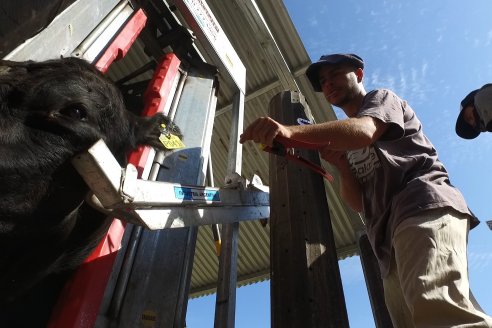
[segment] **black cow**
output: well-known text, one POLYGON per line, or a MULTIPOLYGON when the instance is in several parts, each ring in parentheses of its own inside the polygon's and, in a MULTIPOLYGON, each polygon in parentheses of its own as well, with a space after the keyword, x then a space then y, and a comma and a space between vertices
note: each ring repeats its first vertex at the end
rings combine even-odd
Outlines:
MULTIPOLYGON (((18 62, 0 61, 0 311, 16 301, 21 304, 30 290, 44 280, 77 267, 97 245, 108 229, 111 219, 93 209, 84 202, 89 189, 70 162, 74 155, 87 149, 99 139, 103 139, 123 167, 127 152, 142 144, 162 148, 159 138, 161 123, 171 124, 166 117, 159 115, 149 118, 138 117, 126 110, 119 90, 88 63, 75 57, 41 62, 18 62)), ((30 309, 24 308, 22 314, 30 316, 30 309)), ((173 125, 175 132, 179 134, 179 129, 173 125)))

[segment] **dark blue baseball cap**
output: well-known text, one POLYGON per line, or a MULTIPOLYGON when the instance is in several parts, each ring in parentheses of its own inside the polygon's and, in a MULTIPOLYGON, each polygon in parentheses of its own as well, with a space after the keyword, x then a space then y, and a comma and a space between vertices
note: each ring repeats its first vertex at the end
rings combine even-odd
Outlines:
POLYGON ((321 56, 317 62, 313 63, 308 67, 306 71, 306 75, 310 81, 313 87, 314 91, 321 92, 321 86, 319 80, 319 71, 321 67, 328 65, 350 64, 357 68, 364 69, 364 62, 362 58, 354 54, 331 54, 321 56))
POLYGON ((457 135, 465 139, 474 139, 480 134, 480 130, 472 126, 466 122, 463 116, 464 112, 464 109, 470 105, 474 105, 474 100, 475 96, 480 89, 478 89, 471 92, 461 101, 460 106, 460 112, 457 119, 456 124, 455 130, 457 135))

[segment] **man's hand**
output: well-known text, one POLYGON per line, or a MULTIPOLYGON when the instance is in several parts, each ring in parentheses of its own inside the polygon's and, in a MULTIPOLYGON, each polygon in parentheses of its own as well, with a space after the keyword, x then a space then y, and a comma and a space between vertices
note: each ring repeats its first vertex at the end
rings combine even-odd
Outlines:
POLYGON ((333 150, 326 146, 319 151, 322 158, 337 168, 340 179, 340 194, 345 203, 355 211, 358 212, 363 212, 362 194, 359 182, 357 180, 351 170, 345 151, 339 151, 333 150))
POLYGON ((333 165, 339 170, 348 167, 348 162, 345 151, 339 151, 333 150, 327 147, 324 147, 319 151, 321 158, 333 165))
POLYGON ((254 142, 263 144, 268 146, 272 146, 274 139, 278 136, 289 138, 292 133, 288 126, 283 125, 277 122, 269 117, 260 117, 248 126, 240 137, 240 143, 243 143, 249 140, 253 140, 254 142))

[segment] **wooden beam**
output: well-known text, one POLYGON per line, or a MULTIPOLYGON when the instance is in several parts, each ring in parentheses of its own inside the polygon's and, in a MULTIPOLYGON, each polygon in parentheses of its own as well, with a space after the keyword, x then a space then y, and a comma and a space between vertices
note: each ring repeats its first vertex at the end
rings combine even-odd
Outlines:
MULTIPOLYGON (((271 277, 272 327, 335 327, 340 328, 349 327, 335 244, 324 186, 323 178, 307 169, 285 161, 283 157, 270 155, 270 200, 271 212, 270 225, 271 277)), ((270 116, 277 121, 289 125, 296 125, 298 118, 312 118, 307 105, 299 93, 290 91, 285 91, 275 95, 270 104, 270 116)), ((298 154, 309 160, 319 164, 318 152, 302 150, 298 154)))
POLYGON ((367 235, 363 232, 358 239, 360 258, 369 295, 370 302, 375 322, 377 328, 392 328, 393 326, 389 313, 385 304, 384 295, 383 284, 380 273, 379 266, 368 239, 367 235))

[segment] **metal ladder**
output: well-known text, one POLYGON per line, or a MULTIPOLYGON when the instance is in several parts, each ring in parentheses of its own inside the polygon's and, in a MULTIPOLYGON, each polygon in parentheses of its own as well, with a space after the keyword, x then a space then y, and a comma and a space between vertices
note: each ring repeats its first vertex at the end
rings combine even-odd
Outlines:
POLYGON ((159 327, 183 327, 186 310, 191 271, 198 225, 234 223, 244 220, 255 220, 269 217, 269 206, 268 193, 251 186, 247 187, 241 178, 229 178, 230 184, 224 188, 204 187, 208 162, 210 142, 216 103, 215 77, 192 69, 187 73, 185 86, 179 94, 174 122, 186 133, 183 140, 187 147, 164 157, 157 155, 147 181, 137 179, 136 168, 131 165, 122 170, 103 142, 98 142, 87 152, 74 159, 74 164, 105 207, 112 208, 116 217, 121 217, 150 229, 143 229, 138 226, 127 227, 124 238, 124 246, 119 253, 116 265, 107 288, 96 327, 136 327, 140 326, 159 327))

